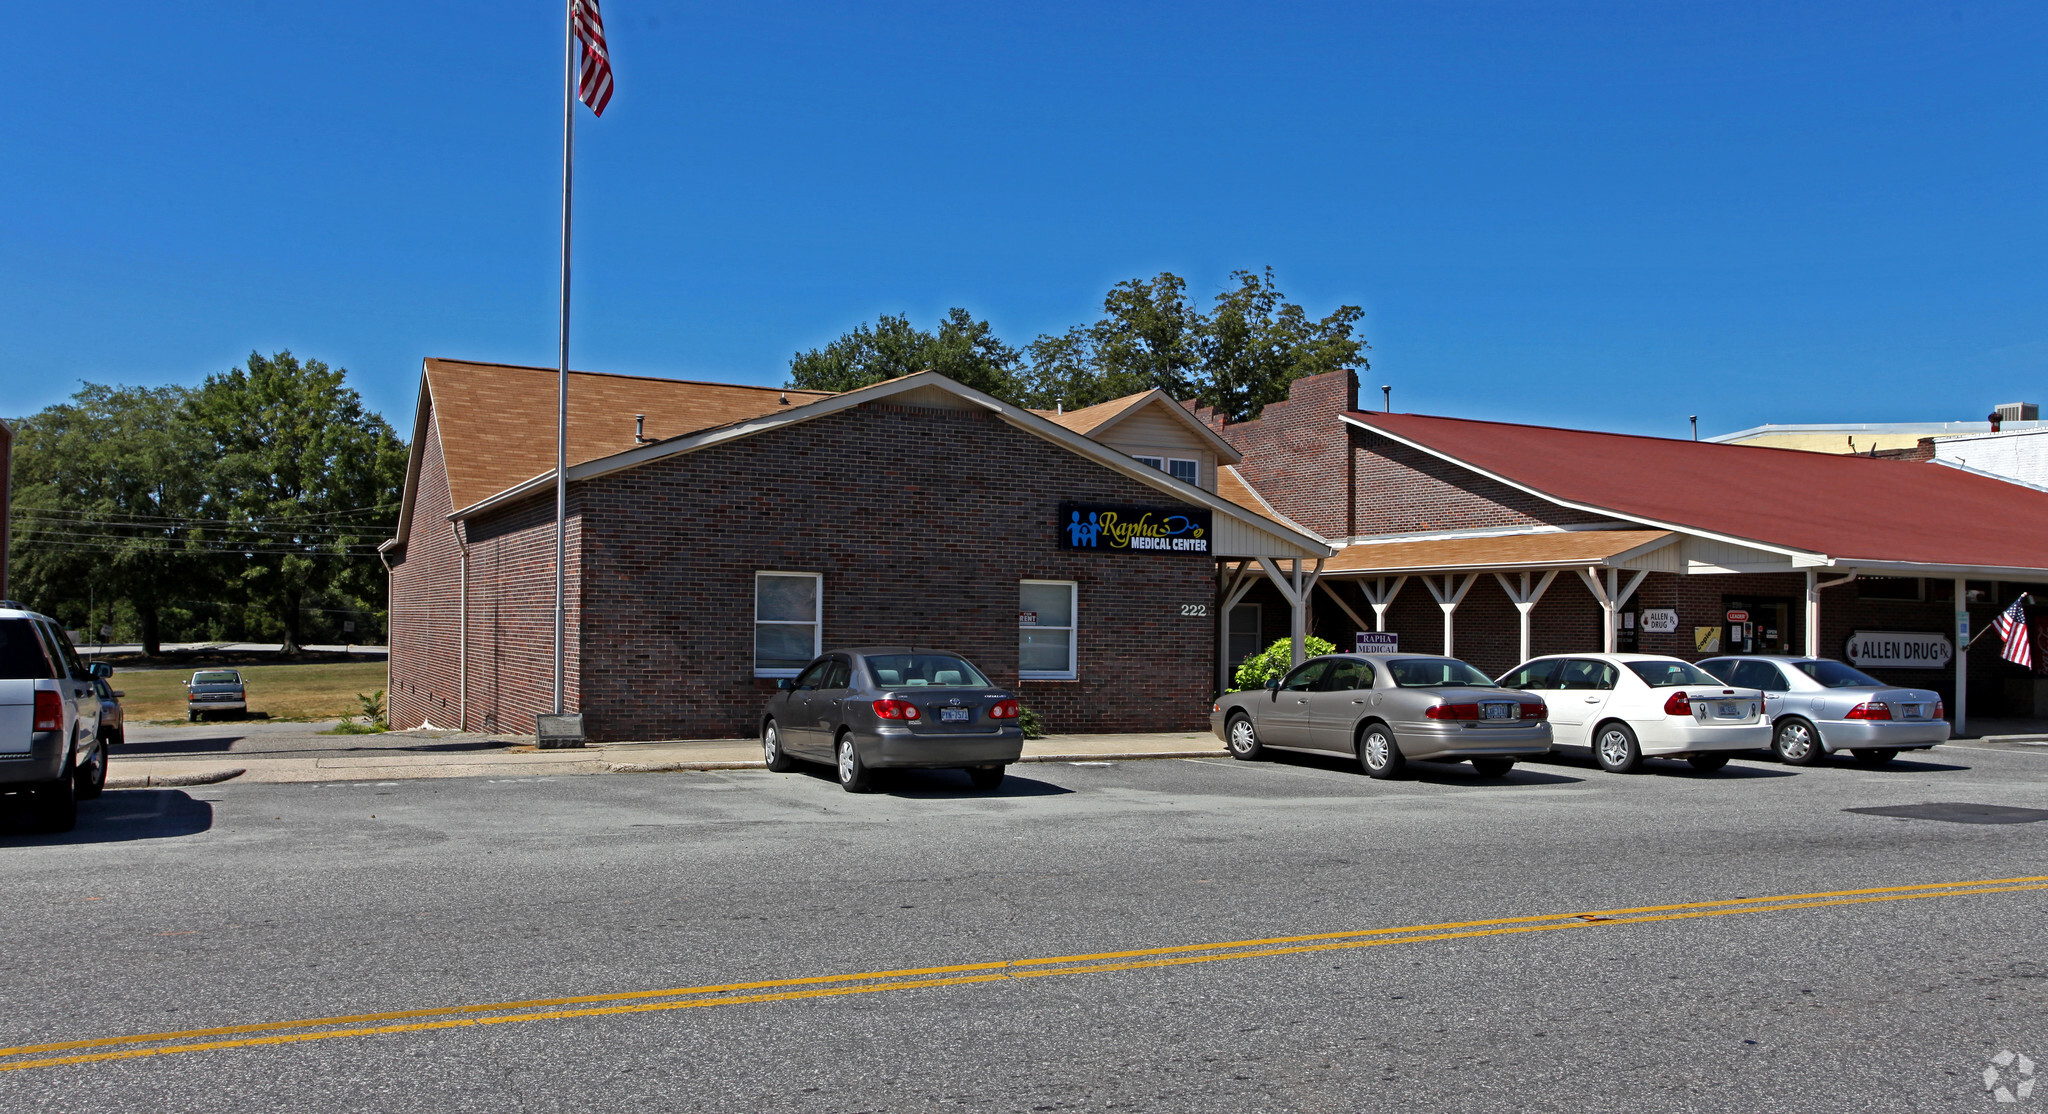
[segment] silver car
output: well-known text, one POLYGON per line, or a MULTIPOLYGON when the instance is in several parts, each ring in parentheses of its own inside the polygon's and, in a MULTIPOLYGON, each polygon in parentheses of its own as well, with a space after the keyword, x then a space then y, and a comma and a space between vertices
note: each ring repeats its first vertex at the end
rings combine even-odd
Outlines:
POLYGON ((875 770, 889 768, 964 768, 975 788, 989 790, 1001 785, 1007 765, 1021 758, 1023 739, 1016 696, 996 686, 960 654, 893 646, 834 650, 813 661, 793 679, 783 679, 761 715, 760 730, 765 763, 771 771, 789 771, 798 759, 831 764, 848 792, 872 791, 875 770))
POLYGON ((1508 773, 1518 759, 1548 754, 1553 737, 1544 700, 1532 694, 1503 688, 1469 665, 1448 657, 1394 654, 1338 654, 1310 659, 1264 689, 1227 693, 1212 708, 1212 728, 1235 758, 1255 760, 1266 748, 1356 757, 1368 775, 1378 778, 1398 777, 1408 760, 1469 761, 1480 776, 1497 777, 1508 773))
POLYGON ((1949 740, 1950 728, 1940 695, 1930 690, 1888 685, 1842 662, 1798 656, 1743 656, 1706 659, 1698 667, 1732 685, 1763 690, 1766 715, 1773 725, 1772 750, 1782 762, 1804 766, 1824 763, 1832 752, 1847 749, 1863 765, 1884 765, 1901 751, 1926 749, 1949 740))

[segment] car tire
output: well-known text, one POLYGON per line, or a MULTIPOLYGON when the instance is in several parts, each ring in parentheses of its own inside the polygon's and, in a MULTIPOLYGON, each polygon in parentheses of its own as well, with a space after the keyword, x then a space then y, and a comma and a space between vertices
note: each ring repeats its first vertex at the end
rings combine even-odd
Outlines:
POLYGON ((1861 765, 1874 767, 1888 765, 1898 756, 1898 750, 1890 748, 1856 748, 1852 750, 1853 759, 1861 765))
POLYGON ((1257 734, 1256 728, 1248 715, 1239 713, 1232 716, 1227 723, 1225 732, 1227 749, 1234 758, 1245 761, 1257 760, 1263 757, 1263 748, 1257 734))
POLYGON ((762 734, 763 756, 766 769, 772 772, 790 772, 794 767, 795 763, 781 743, 778 724, 771 719, 765 724, 762 734))
POLYGON ((1708 773, 1719 771, 1729 763, 1729 756, 1725 754, 1697 754, 1688 756, 1687 761, 1697 772, 1708 773))
POLYGON ((1006 774, 1006 767, 1002 765, 968 768, 966 772, 973 788, 982 791, 991 791, 1000 788, 1006 774))
POLYGON ((1785 764, 1804 767, 1818 766, 1826 761, 1827 753, 1813 724, 1803 718, 1789 717, 1779 723, 1774 733, 1772 748, 1774 755, 1785 764))
POLYGON ((102 736, 88 765, 73 768, 74 796, 78 801, 91 800, 100 797, 104 789, 108 767, 108 736, 102 736))
POLYGON ((1597 728, 1594 734, 1593 753, 1600 766, 1609 773, 1632 774, 1641 769, 1643 758, 1636 734, 1627 724, 1619 721, 1608 721, 1597 728))
POLYGON ((47 783, 37 792, 37 819, 40 830, 47 833, 62 833, 71 831, 76 825, 78 804, 77 785, 75 779, 67 773, 53 782, 47 783))
POLYGON ((189 712, 188 714, 189 722, 198 722, 200 718, 199 712, 189 712))
POLYGON ((1491 779, 1503 777, 1512 771, 1515 765, 1515 760, 1506 758, 1473 758, 1470 763, 1478 777, 1491 779))
POLYGON ((851 793, 868 793, 874 790, 874 774, 861 759, 852 732, 842 732, 835 746, 835 769, 839 782, 844 790, 851 793))
POLYGON ((1380 779, 1391 779, 1400 776, 1405 771, 1406 761, 1391 730, 1382 724, 1370 724, 1361 732, 1357 746, 1358 759, 1366 775, 1380 779))

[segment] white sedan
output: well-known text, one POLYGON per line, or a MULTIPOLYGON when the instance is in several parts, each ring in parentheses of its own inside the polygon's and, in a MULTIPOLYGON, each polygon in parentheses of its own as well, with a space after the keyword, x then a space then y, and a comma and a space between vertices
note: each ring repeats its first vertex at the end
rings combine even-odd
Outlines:
POLYGON ((1546 702, 1557 748, 1587 748, 1602 767, 1613 773, 1638 771, 1645 757, 1684 757, 1697 769, 1710 772, 1727 764, 1729 752, 1769 747, 1773 728, 1762 716, 1760 690, 1729 686, 1697 667, 1680 659, 1655 655, 1602 653, 1541 657, 1527 662, 1500 678, 1502 686, 1536 693, 1546 702))

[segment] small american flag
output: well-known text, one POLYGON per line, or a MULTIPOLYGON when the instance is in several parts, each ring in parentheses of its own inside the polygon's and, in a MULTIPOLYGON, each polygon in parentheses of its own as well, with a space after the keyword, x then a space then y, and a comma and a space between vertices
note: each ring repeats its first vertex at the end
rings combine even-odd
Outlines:
POLYGON ((2028 669, 2032 669, 2031 635, 2025 605, 2026 599, 2022 597, 2001 613, 1994 622, 1994 626, 2004 641, 2002 658, 2028 669))
POLYGON ((578 87, 578 99, 590 107, 596 116, 601 116, 611 97, 613 84, 606 43, 597 0, 571 0, 571 18, 575 37, 584 45, 578 87))

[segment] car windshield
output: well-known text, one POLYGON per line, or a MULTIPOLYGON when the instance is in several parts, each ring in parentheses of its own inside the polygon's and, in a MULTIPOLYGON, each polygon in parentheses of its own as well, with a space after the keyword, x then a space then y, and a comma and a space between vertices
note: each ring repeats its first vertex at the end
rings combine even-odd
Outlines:
POLYGON ((990 685, 989 681, 970 664, 956 655, 939 653, 868 654, 866 661, 877 685, 881 687, 981 687, 990 685))
POLYGON ((207 671, 195 673, 192 683, 196 685, 205 685, 240 684, 239 675, 232 671, 207 671))
POLYGON ((1387 663, 1387 670, 1398 688, 1455 687, 1498 688, 1495 682, 1473 667, 1459 660, 1447 658, 1422 658, 1418 659, 1397 659, 1387 663))
POLYGON ((1829 660, 1809 660, 1793 663, 1795 668, 1827 688, 1881 687, 1882 682, 1846 664, 1829 660))
POLYGON ((25 680, 53 679, 55 674, 29 619, 16 618, 0 620, 0 679, 25 680))
POLYGON ((1635 661, 1625 663, 1628 668, 1652 688, 1704 685, 1719 686, 1725 684, 1699 667, 1680 661, 1635 661))

